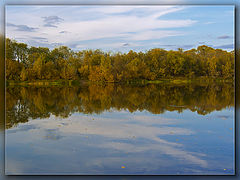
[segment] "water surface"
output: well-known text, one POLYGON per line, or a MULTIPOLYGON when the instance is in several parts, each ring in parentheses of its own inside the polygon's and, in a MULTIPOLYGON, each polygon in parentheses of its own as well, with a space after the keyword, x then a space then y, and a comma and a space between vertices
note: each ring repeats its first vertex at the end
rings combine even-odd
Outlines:
POLYGON ((8 87, 6 93, 6 174, 13 174, 134 174, 166 175, 189 174, 234 174, 234 89, 232 84, 172 85, 120 85, 108 84, 106 85, 86 85, 79 87, 8 87))

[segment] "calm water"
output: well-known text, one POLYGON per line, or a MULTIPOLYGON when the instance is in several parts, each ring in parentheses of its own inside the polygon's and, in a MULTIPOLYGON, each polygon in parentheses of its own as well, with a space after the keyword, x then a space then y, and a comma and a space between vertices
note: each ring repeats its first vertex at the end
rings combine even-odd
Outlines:
POLYGON ((229 84, 193 85, 147 85, 137 86, 108 84, 104 86, 96 85, 77 87, 8 87, 6 93, 6 174, 13 174, 146 174, 169 174, 173 175, 182 174, 234 174, 234 86, 229 84))

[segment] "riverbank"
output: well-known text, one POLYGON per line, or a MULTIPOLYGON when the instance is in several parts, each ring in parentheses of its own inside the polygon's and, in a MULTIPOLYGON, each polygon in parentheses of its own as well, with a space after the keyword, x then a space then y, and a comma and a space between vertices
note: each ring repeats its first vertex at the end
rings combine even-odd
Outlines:
POLYGON ((150 84, 176 84, 201 83, 207 84, 216 83, 234 83, 233 79, 214 78, 204 77, 201 77, 197 78, 193 78, 189 79, 185 78, 167 78, 156 80, 140 80, 142 79, 136 80, 131 80, 119 82, 95 82, 87 80, 46 80, 26 81, 17 81, 7 80, 6 82, 6 86, 77 86, 87 84, 106 84, 111 83, 116 84, 114 83, 123 84, 141 85, 150 84))
POLYGON ((79 80, 44 80, 28 81, 18 81, 6 80, 6 86, 72 86, 79 85, 85 83, 87 83, 87 81, 79 80))
POLYGON ((197 83, 208 83, 206 84, 213 83, 234 83, 234 79, 215 78, 204 77, 192 78, 184 78, 179 77, 175 78, 164 78, 157 80, 139 80, 126 82, 129 84, 180 84, 197 83))

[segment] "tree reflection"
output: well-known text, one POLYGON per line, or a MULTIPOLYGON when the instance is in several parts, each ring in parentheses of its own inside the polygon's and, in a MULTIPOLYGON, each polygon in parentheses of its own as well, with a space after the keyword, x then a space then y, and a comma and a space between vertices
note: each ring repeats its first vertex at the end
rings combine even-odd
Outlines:
POLYGON ((184 110, 188 109, 192 111, 196 111, 199 114, 204 115, 216 110, 220 110, 225 108, 234 106, 234 88, 232 84, 216 84, 198 85, 194 84, 182 85, 164 85, 160 84, 134 85, 110 84, 100 85, 95 84, 78 87, 74 86, 70 87, 7 87, 6 96, 6 127, 9 128, 21 122, 22 123, 26 122, 30 119, 43 118, 48 118, 52 114, 59 117, 69 117, 72 113, 77 112, 88 114, 94 113, 99 114, 104 111, 115 110, 127 110, 131 112, 146 110, 154 114, 160 114, 166 111, 177 111, 180 113, 184 110))

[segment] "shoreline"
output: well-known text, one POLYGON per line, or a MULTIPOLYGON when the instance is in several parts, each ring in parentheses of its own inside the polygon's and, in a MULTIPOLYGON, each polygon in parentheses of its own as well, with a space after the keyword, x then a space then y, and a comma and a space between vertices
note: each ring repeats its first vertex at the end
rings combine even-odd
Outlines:
POLYGON ((132 80, 116 82, 99 82, 87 80, 81 80, 83 79, 77 80, 46 80, 26 81, 20 81, 6 80, 6 87, 11 86, 76 86, 94 84, 102 85, 111 84, 116 84, 137 85, 158 84, 172 84, 176 85, 187 84, 201 83, 201 84, 222 83, 234 83, 234 79, 214 78, 204 77, 201 77, 197 78, 164 78, 156 80, 146 80, 142 79, 136 80, 132 80))

